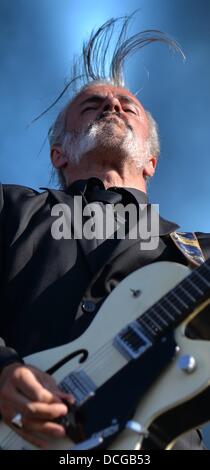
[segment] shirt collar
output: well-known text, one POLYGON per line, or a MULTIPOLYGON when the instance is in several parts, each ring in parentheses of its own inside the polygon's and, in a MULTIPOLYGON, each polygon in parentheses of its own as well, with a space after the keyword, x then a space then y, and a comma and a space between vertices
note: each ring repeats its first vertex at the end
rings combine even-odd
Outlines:
MULTIPOLYGON (((86 191, 91 191, 91 189, 100 189, 105 190, 103 182, 97 178, 93 177, 87 180, 78 180, 74 182, 67 188, 66 192, 72 195, 72 196, 80 194, 86 195, 85 194, 86 191)), ((116 190, 120 191, 129 192, 130 194, 137 204, 149 204, 148 198, 146 194, 142 191, 135 188, 128 188, 112 187, 108 189, 113 191, 116 190)), ((178 229, 179 225, 175 224, 175 223, 163 218, 159 214, 159 232, 160 236, 162 235, 166 235, 178 229)))
MULTIPOLYGON (((93 189, 100 189, 105 190, 105 187, 103 183, 100 179, 93 177, 87 180, 78 180, 74 182, 68 187, 67 192, 68 192, 72 195, 81 194, 85 194, 86 191, 90 191, 93 189)), ((130 194, 137 204, 147 204, 148 202, 148 198, 146 194, 142 191, 134 188, 115 187, 111 187, 107 190, 115 191, 116 190, 120 192, 120 191, 124 191, 130 193, 130 194)))

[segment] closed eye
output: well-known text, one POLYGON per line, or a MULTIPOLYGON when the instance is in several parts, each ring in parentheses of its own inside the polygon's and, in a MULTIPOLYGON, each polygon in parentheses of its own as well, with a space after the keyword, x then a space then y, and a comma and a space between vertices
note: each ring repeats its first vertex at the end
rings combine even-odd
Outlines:
POLYGON ((92 107, 88 107, 84 109, 81 111, 81 115, 82 114, 90 110, 95 110, 98 108, 92 107))
POLYGON ((137 114, 136 110, 135 110, 131 108, 124 108, 122 109, 126 112, 129 112, 135 114, 136 115, 137 114))

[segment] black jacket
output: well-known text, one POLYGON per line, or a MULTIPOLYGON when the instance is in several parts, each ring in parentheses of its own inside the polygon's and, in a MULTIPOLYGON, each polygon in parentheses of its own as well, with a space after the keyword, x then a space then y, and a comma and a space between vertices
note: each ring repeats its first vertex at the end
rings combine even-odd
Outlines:
MULTIPOLYGON (((92 320, 103 301, 117 283, 132 271, 149 263, 163 260, 174 261, 186 264, 186 260, 170 239, 169 233, 177 229, 177 225, 160 218, 160 239, 158 248, 153 251, 140 251, 135 240, 106 240, 98 246, 95 241, 69 239, 54 240, 51 234, 51 226, 54 219, 51 215, 51 210, 55 203, 61 203, 73 207, 73 199, 70 191, 45 190, 41 194, 29 188, 12 185, 0 185, 0 278, 1 304, 0 335, 4 340, 7 347, 15 349, 20 357, 67 343, 82 333, 92 320), (87 301, 91 302, 92 313, 83 313, 87 301)), ((15 353, 10 349, 0 348, 0 367, 16 359, 15 353)), ((206 257, 210 255, 210 234, 197 234, 206 257)), ((200 439, 196 433, 191 434, 192 446, 189 439, 183 444, 186 448, 196 448, 200 446, 200 439)))

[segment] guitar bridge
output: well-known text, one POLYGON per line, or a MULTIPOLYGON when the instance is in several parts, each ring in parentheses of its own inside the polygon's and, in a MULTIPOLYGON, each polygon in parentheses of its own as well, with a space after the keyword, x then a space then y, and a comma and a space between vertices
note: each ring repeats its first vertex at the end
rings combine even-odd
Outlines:
POLYGON ((114 346, 128 359, 136 359, 140 357, 148 348, 152 346, 152 342, 149 339, 140 329, 138 323, 134 321, 121 330, 118 335, 114 339, 114 346))
POLYGON ((93 381, 90 378, 85 372, 81 370, 82 371, 73 372, 67 376, 60 382, 59 387, 61 390, 67 393, 71 393, 75 398, 77 406, 78 405, 80 405, 89 398, 94 395, 96 388, 97 388, 93 381))

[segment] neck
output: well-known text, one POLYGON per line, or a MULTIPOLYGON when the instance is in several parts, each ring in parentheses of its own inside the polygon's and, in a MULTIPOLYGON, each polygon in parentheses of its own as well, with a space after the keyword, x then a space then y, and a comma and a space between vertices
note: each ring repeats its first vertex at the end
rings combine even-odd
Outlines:
POLYGON ((79 179, 88 179, 92 177, 98 178, 103 182, 106 189, 113 186, 118 187, 130 187, 141 190, 146 193, 146 182, 143 176, 143 170, 137 170, 135 165, 131 163, 122 165, 121 168, 115 168, 104 165, 100 163, 100 165, 95 164, 91 164, 86 161, 81 161, 78 166, 71 166, 69 169, 68 173, 65 174, 65 178, 68 185, 79 179))

